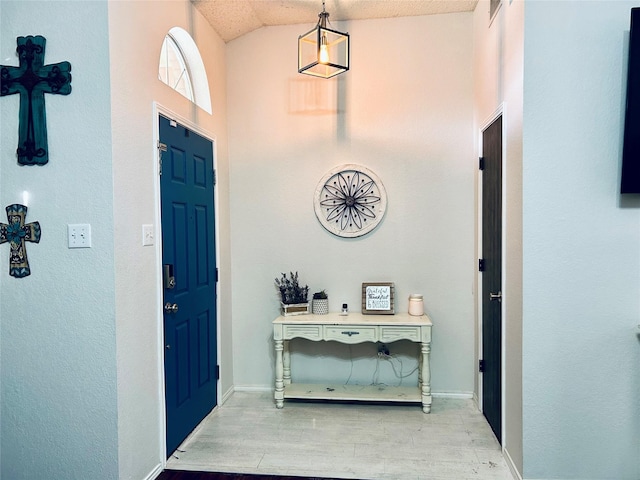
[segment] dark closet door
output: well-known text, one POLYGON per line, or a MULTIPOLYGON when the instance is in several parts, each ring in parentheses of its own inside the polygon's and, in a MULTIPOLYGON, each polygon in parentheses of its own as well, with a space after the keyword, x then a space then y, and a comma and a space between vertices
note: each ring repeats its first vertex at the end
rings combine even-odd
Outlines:
POLYGON ((482 353, 483 367, 482 390, 482 410, 497 438, 501 443, 502 413, 502 384, 501 380, 502 364, 502 318, 501 313, 502 225, 502 118, 500 115, 483 133, 483 150, 482 154, 484 166, 482 174, 482 253, 484 264, 482 275, 482 353))

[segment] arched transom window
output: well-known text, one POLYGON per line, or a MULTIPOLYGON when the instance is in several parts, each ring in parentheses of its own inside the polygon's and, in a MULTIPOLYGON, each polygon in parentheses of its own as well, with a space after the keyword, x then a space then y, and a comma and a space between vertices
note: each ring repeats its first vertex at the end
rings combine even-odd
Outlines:
POLYGON ((172 88, 193 102, 194 98, 191 80, 185 59, 177 43, 171 34, 167 34, 163 43, 159 65, 159 79, 172 88))
POLYGON ((180 27, 174 27, 167 34, 164 39, 159 60, 158 77, 161 81, 206 111, 211 114, 211 102, 208 82, 205 67, 197 47, 190 34, 180 27))

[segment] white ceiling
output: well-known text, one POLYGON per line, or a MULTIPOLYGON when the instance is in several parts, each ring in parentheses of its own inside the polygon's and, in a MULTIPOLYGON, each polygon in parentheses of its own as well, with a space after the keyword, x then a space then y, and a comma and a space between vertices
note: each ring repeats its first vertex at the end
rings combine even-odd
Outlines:
MULTIPOLYGON (((225 42, 229 41, 264 26, 304 24, 311 28, 318 22, 318 13, 322 11, 322 0, 191 0, 225 42)), ((478 0, 325 0, 325 9, 330 15, 329 20, 335 22, 345 20, 354 20, 449 13, 473 11, 478 0)))

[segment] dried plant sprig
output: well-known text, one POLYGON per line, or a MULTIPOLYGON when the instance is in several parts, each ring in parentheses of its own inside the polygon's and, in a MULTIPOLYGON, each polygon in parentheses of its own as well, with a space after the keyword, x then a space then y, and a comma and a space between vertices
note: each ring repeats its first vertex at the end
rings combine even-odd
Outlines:
POLYGON ((300 286, 298 272, 290 272, 290 278, 288 278, 286 273, 282 273, 280 278, 275 278, 275 284, 280 292, 282 302, 285 304, 291 304, 304 303, 308 301, 308 296, 309 288, 306 284, 304 287, 300 286))

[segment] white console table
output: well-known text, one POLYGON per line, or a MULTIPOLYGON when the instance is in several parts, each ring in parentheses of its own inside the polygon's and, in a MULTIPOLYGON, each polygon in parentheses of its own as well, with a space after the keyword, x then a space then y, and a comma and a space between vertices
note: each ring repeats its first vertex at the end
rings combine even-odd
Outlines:
POLYGON ((431 320, 427 315, 411 316, 406 313, 391 315, 363 315, 359 313, 351 313, 344 315, 330 313, 326 315, 309 315, 280 316, 273 321, 273 331, 276 359, 275 399, 277 408, 283 408, 285 398, 405 402, 422 403, 423 413, 430 413, 432 402, 430 380, 431 320), (347 344, 374 342, 390 343, 400 340, 408 340, 419 344, 419 370, 418 385, 414 387, 404 387, 329 384, 292 384, 291 379, 291 371, 289 341, 294 338, 302 338, 314 341, 334 341, 347 344))

